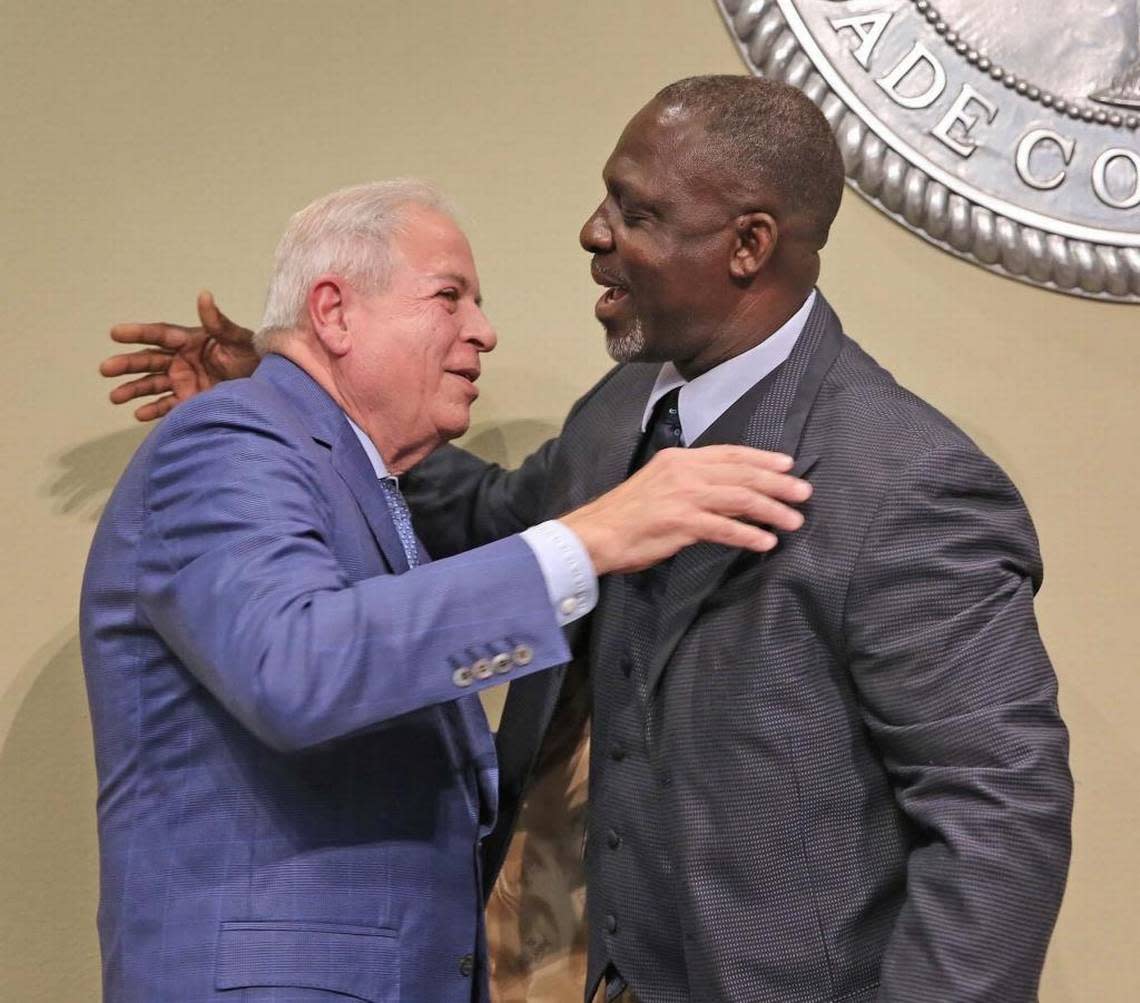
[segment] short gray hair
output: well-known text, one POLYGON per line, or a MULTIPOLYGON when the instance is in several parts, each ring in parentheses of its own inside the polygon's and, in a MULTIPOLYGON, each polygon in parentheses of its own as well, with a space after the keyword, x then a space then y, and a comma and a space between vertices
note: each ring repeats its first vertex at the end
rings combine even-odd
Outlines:
POLYGON ((292 216, 275 252, 274 265, 260 329, 254 334, 254 346, 260 355, 273 350, 282 339, 304 327, 307 299, 312 283, 324 273, 337 273, 364 290, 381 291, 388 280, 391 262, 391 241, 401 232, 408 206, 423 206, 453 217, 454 211, 440 191, 428 182, 412 178, 399 178, 343 188, 319 198, 292 216))

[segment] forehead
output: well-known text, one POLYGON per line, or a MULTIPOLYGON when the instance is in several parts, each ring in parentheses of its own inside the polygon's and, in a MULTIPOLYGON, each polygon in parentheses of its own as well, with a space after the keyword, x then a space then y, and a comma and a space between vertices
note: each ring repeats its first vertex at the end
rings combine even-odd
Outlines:
POLYGON ((393 242, 395 257, 411 270, 417 272, 433 272, 448 271, 460 273, 473 281, 475 277, 475 266, 470 246, 464 233, 450 217, 436 210, 421 206, 410 206, 405 210, 403 223, 393 242))
POLYGON ((665 203, 681 201, 701 192, 719 189, 725 173, 706 157, 707 135, 703 120, 675 106, 665 106, 652 102, 637 113, 625 128, 603 170, 603 179, 610 189, 626 189, 665 203))

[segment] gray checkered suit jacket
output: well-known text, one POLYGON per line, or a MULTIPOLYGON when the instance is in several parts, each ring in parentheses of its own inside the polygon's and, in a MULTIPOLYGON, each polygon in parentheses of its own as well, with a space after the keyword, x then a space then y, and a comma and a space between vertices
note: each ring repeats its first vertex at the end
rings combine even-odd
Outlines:
MULTIPOLYGON (((608 579, 587 640, 579 629, 576 650, 589 660, 594 696, 588 871, 592 985, 612 960, 645 1003, 733 1000, 778 1003, 1032 1001, 1067 872, 1072 785, 1054 675, 1038 635, 1031 602, 1042 572, 1033 527, 1014 485, 954 424, 900 386, 844 333, 821 296, 795 349, 750 412, 721 427, 737 442, 789 451, 815 487, 805 526, 765 557, 702 544, 675 557, 655 616, 646 621, 629 612, 627 581, 608 579)), ((450 449, 421 469, 416 487, 419 527, 437 553, 471 545, 572 508, 618 483, 627 474, 656 367, 635 364, 616 367, 574 407, 561 435, 510 474, 450 449)), ((558 691, 557 672, 512 684, 498 744, 503 782, 501 826, 485 848, 491 873, 500 857, 558 691)))

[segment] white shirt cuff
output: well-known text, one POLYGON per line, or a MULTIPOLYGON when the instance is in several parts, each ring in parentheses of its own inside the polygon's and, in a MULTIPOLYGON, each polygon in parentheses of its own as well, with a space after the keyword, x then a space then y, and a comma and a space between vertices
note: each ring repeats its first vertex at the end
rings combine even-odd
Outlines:
POLYGON ((521 536, 534 553, 545 581, 552 606, 559 625, 564 626, 589 613, 597 603, 598 595, 597 577, 587 551, 575 533, 559 521, 551 520, 525 530, 521 536))

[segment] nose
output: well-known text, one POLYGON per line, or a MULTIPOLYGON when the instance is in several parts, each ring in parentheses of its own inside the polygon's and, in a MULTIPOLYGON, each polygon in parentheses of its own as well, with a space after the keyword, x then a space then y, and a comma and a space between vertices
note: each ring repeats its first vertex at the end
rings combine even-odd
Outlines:
POLYGON ((474 345, 479 352, 488 352, 494 349, 497 343, 497 334, 480 306, 475 306, 473 315, 464 327, 464 340, 468 341, 474 345))
POLYGON ((613 236, 609 225, 605 218, 605 201, 603 201, 585 222, 581 229, 579 237, 582 248, 591 253, 605 253, 613 249, 613 236))

